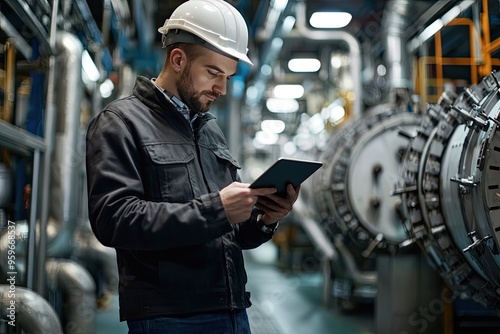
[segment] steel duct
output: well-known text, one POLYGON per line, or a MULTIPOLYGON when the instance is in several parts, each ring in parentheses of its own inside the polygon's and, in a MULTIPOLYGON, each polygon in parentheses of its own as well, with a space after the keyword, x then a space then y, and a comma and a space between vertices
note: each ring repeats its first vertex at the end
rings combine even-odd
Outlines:
POLYGON ((42 297, 38 294, 30 290, 17 286, 15 288, 15 297, 14 299, 9 296, 10 286, 6 285, 0 285, 0 314, 3 319, 12 320, 8 317, 10 313, 9 307, 13 299, 15 302, 15 320, 16 328, 21 328, 23 332, 31 334, 62 334, 63 332, 59 318, 50 304, 42 297))

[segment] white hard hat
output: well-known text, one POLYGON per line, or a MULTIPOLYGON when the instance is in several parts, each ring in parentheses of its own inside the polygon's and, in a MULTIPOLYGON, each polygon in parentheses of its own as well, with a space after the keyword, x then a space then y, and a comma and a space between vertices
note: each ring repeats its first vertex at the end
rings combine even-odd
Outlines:
POLYGON ((158 31, 163 34, 163 47, 179 42, 201 44, 215 51, 248 63, 253 65, 247 55, 248 35, 247 26, 243 17, 234 7, 225 1, 221 0, 190 0, 183 3, 175 9, 171 16, 158 31), (202 39, 193 38, 192 34, 202 39))

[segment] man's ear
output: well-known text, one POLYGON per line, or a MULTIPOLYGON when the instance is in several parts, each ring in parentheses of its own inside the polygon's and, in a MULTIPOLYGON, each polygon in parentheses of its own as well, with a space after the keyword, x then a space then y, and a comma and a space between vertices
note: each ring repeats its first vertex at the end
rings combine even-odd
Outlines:
POLYGON ((177 72, 181 72, 186 63, 186 56, 183 50, 179 48, 176 48, 171 51, 170 58, 170 64, 173 69, 177 72))

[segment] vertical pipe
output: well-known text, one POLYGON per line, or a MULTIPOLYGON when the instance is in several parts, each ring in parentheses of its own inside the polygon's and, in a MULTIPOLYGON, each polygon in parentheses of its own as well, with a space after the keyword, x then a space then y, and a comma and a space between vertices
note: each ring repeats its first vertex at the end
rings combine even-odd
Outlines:
MULTIPOLYGON (((38 243, 36 277, 37 277, 36 290, 43 295, 45 288, 45 270, 46 250, 47 228, 49 213, 51 170, 51 156, 53 152, 55 133, 55 105, 54 101, 55 71, 55 56, 51 55, 49 59, 49 71, 47 89, 47 94, 44 137, 45 141, 46 149, 43 160, 43 174, 42 195, 41 216, 38 243)), ((57 17, 59 4, 59 0, 53 0, 52 7, 49 43, 52 50, 55 50, 57 27, 57 17)), ((34 233, 35 230, 30 230, 30 233, 34 233)))
POLYGON ((35 239, 36 223, 38 207, 39 182, 40 174, 39 168, 36 167, 40 165, 40 150, 34 150, 34 157, 33 166, 35 166, 33 170, 32 190, 31 195, 30 213, 29 224, 28 243, 27 260, 27 269, 26 276, 27 288, 33 290, 34 288, 35 266, 35 239))
POLYGON ((54 146, 51 161, 50 207, 49 214, 50 218, 49 227, 55 225, 56 235, 52 234, 48 236, 46 253, 48 257, 66 257, 71 255, 71 245, 69 241, 72 237, 78 220, 78 199, 82 186, 79 182, 79 176, 82 170, 84 153, 82 150, 80 132, 82 100, 83 93, 82 76, 82 61, 83 45, 76 36, 69 32, 61 31, 57 35, 56 50, 58 55, 56 65, 58 73, 61 77, 55 84, 56 98, 56 121, 54 146))

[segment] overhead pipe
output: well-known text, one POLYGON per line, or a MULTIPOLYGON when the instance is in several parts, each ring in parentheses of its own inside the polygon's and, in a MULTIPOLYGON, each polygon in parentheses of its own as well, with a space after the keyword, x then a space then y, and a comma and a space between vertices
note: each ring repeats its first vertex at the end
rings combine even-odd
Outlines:
POLYGON ((25 333, 34 334, 62 334, 63 332, 60 321, 55 311, 49 303, 41 296, 35 292, 19 286, 15 286, 15 290, 14 297, 10 285, 0 285, 0 317, 9 321, 15 320, 14 324, 25 333), (10 317, 12 306, 10 305, 15 305, 15 318, 10 317))
POLYGON ((95 295, 95 284, 92 278, 86 269, 71 260, 59 259, 49 259, 45 265, 46 270, 47 282, 49 291, 54 292, 61 291, 63 301, 56 300, 52 302, 55 308, 60 310, 64 317, 64 330, 68 333, 78 334, 93 333, 95 329, 96 300, 95 295))
POLYGON ((281 50, 283 43, 281 39, 282 35, 286 32, 286 27, 284 26, 285 18, 290 12, 294 1, 290 0, 279 2, 275 2, 273 6, 269 9, 267 18, 265 32, 273 29, 266 37, 265 35, 266 41, 261 49, 260 55, 262 55, 259 64, 258 72, 253 85, 255 92, 252 97, 248 97, 246 102, 249 107, 255 107, 263 97, 266 85, 271 75, 271 71, 264 68, 267 67, 272 68, 281 50))
POLYGON ((352 79, 354 84, 354 91, 355 97, 353 107, 353 117, 360 118, 362 111, 362 103, 363 99, 362 92, 362 79, 361 48, 357 39, 351 34, 345 31, 339 30, 317 30, 311 29, 307 26, 305 17, 306 17, 305 3, 301 2, 296 4, 296 28, 289 33, 284 35, 283 38, 288 39, 296 38, 317 40, 322 41, 342 41, 348 46, 351 63, 350 67, 352 79))

